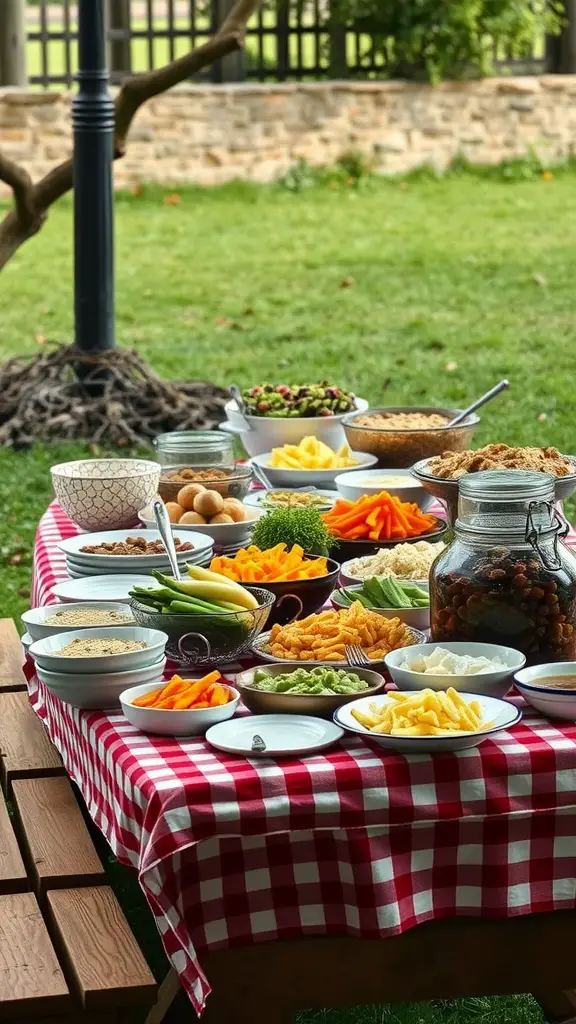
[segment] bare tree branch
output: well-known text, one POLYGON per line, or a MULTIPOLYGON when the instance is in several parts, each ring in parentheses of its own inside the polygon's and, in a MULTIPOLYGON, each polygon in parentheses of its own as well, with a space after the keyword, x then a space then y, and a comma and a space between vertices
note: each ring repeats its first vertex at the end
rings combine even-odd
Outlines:
MULTIPOLYGON (((139 108, 147 101, 186 80, 204 68, 243 46, 247 22, 260 5, 261 0, 238 0, 213 38, 189 53, 161 68, 126 78, 123 82, 115 102, 114 159, 122 157, 126 149, 126 139, 133 119, 139 108)), ((73 166, 71 158, 53 169, 34 185, 27 171, 0 152, 0 179, 12 189, 15 204, 0 224, 0 268, 1 270, 21 245, 41 228, 50 206, 73 187, 73 166)))
MULTIPOLYGON (((243 34, 239 31, 229 31, 223 34, 221 29, 213 38, 191 52, 163 67, 139 76, 133 76, 124 80, 116 101, 115 157, 124 155, 127 134, 134 116, 139 108, 144 102, 186 80, 203 68, 243 46, 243 34)), ((258 5, 259 0, 249 0, 253 11, 258 5)))
POLYGON ((22 221, 33 220, 35 213, 33 198, 33 182, 26 170, 0 152, 0 179, 10 186, 13 192, 15 206, 22 221))

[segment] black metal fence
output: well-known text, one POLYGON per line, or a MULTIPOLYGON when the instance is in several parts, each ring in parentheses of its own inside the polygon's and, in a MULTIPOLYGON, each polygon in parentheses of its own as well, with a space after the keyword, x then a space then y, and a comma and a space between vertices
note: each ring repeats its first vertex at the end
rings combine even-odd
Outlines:
MULTIPOLYGON (((286 0, 273 8, 261 10, 249 24, 244 53, 233 55, 208 71, 204 79, 213 81, 272 80, 278 81, 346 77, 380 77, 386 73, 384 59, 371 36, 335 21, 330 15, 330 0, 286 0)), ((233 0, 108 0, 108 32, 112 81, 118 82, 127 72, 141 72, 159 66, 187 52, 191 46, 201 44, 221 21, 233 0)), ((71 86, 76 67, 77 28, 76 4, 71 0, 29 0, 26 8, 28 73, 31 84, 44 87, 71 86)), ((546 67, 546 40, 542 37, 534 40, 532 51, 522 60, 509 60, 505 54, 497 54, 497 66, 520 74, 541 73, 546 67)))

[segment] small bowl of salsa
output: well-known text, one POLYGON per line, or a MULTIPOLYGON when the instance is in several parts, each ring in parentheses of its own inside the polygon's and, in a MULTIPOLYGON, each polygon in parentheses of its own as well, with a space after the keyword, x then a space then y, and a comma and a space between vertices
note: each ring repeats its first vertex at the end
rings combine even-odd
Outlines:
POLYGON ((538 665, 523 669, 514 675, 515 686, 527 702, 546 717, 563 719, 569 721, 576 721, 576 662, 558 662, 538 665))

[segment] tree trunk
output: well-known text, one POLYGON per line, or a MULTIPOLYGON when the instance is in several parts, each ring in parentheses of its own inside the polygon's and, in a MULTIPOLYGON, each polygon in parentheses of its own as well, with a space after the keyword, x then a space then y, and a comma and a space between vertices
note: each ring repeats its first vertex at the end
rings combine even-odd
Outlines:
POLYGON ((342 79, 348 77, 347 44, 347 29, 338 10, 338 3, 332 2, 330 6, 330 13, 328 25, 329 43, 329 74, 331 79, 342 79))
POLYGON ((112 81, 116 83, 121 80, 122 76, 131 72, 131 53, 130 30, 131 23, 130 12, 130 0, 108 0, 108 26, 110 38, 109 53, 110 57, 109 62, 112 81))
POLYGON ((25 0, 1 0, 0 27, 0 85, 26 88, 28 84, 26 54, 25 0))
POLYGON ((559 72, 563 74, 572 74, 576 73, 576 0, 564 0, 564 4, 566 19, 566 23, 563 28, 560 38, 560 63, 559 72))
MULTIPOLYGON (((243 49, 238 49, 222 59, 216 66, 216 77, 219 82, 239 82, 245 80, 244 57, 244 53, 243 49)), ((215 24, 222 24, 233 9, 236 0, 212 0, 215 18, 215 24)))

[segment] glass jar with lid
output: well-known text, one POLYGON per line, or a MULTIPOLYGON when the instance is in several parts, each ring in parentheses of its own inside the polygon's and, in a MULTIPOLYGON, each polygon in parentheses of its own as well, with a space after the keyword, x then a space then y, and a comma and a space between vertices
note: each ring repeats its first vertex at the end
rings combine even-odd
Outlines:
POLYGON ((159 435, 153 440, 161 467, 168 469, 204 467, 212 467, 233 468, 235 463, 234 452, 234 438, 226 433, 215 431, 176 431, 159 435))
POLYGON ((574 660, 576 653, 576 559, 562 540, 569 528, 559 516, 554 505, 555 479, 548 474, 522 470, 491 470, 463 476, 459 482, 458 514, 454 539, 433 565, 430 577, 431 632, 433 641, 476 641, 507 645, 523 652, 529 664, 574 660))

